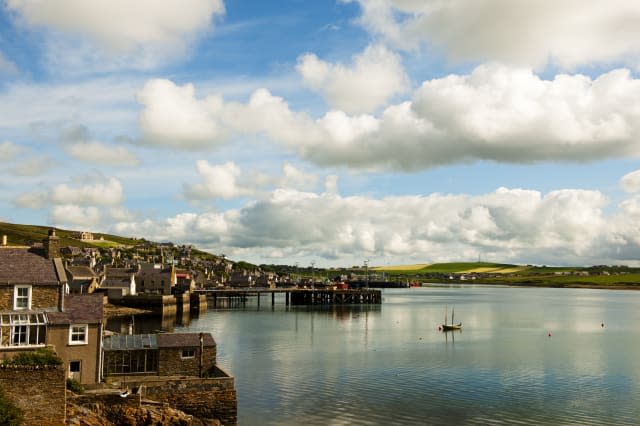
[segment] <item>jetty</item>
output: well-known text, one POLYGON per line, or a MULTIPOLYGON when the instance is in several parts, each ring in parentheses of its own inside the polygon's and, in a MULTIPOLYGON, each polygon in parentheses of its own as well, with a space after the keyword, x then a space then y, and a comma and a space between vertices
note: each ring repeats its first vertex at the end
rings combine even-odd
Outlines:
POLYGON ((382 300, 381 291, 376 289, 323 289, 289 288, 285 289, 261 288, 248 288, 244 289, 209 289, 195 290, 194 293, 205 294, 207 299, 208 305, 214 308, 223 307, 232 307, 245 306, 248 298, 256 298, 257 305, 260 306, 262 298, 271 299, 271 306, 275 306, 277 294, 284 295, 284 302, 286 306, 320 305, 346 305, 369 304, 381 304, 382 300))

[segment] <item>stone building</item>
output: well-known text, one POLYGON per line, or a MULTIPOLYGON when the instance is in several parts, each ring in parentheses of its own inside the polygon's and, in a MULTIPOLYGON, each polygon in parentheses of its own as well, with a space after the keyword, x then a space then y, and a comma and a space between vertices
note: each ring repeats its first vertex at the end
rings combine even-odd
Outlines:
POLYGON ((100 363, 98 358, 102 331, 102 298, 82 297, 75 297, 68 295, 68 279, 59 254, 59 240, 54 230, 50 230, 49 235, 43 242, 42 249, 24 247, 4 246, 0 247, 0 359, 11 358, 20 352, 33 351, 46 346, 53 347, 58 355, 63 359, 67 377, 80 378, 83 383, 97 383, 100 379, 100 363))
POLYGON ((91 268, 87 266, 83 266, 67 265, 65 269, 67 274, 70 293, 88 294, 94 292, 98 287, 98 278, 91 268))
POLYGON ((140 264, 138 272, 136 273, 137 291, 140 293, 153 294, 168 295, 172 294, 172 290, 177 282, 175 267, 172 265, 168 267, 163 267, 159 264, 145 263, 140 264))
POLYGON ((102 359, 101 346, 103 327, 103 307, 104 301, 102 295, 82 295, 68 294, 65 299, 65 307, 64 311, 51 312, 47 313, 47 344, 53 347, 62 359, 67 371, 67 377, 78 381, 83 384, 92 384, 101 382, 101 371, 102 359))
POLYGON ((139 375, 166 376, 188 376, 201 377, 209 375, 215 368, 217 348, 213 337, 208 333, 163 333, 159 334, 127 335, 119 335, 105 336, 103 341, 104 355, 104 377, 134 374, 139 375))
POLYGON ((82 241, 93 241, 94 239, 94 237, 92 233, 88 232, 84 231, 86 232, 79 232, 74 235, 76 239, 78 239, 82 241))

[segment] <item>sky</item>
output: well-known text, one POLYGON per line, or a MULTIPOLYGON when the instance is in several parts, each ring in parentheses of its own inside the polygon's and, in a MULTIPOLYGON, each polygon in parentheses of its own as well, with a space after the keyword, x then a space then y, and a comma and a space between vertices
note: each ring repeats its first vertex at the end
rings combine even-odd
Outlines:
POLYGON ((640 3, 635 0, 474 0, 277 0, 0 0, 0 221, 50 226, 188 244, 237 261, 321 267, 363 265, 377 266, 455 261, 478 261, 547 265, 640 264, 640 3))

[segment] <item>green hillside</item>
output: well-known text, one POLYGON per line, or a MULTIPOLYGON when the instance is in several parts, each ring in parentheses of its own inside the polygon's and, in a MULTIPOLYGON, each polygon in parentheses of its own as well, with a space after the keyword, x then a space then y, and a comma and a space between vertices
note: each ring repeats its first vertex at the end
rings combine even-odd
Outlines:
MULTIPOLYGON (((30 245, 35 242, 40 242, 48 235, 48 231, 52 227, 46 226, 15 224, 0 222, 0 235, 7 235, 8 245, 30 245)), ((56 234, 60 239, 60 246, 97 247, 106 247, 116 245, 132 246, 139 243, 139 241, 131 238, 122 237, 108 234, 94 233, 95 241, 81 241, 72 237, 79 231, 55 228, 56 234), (102 236, 104 241, 97 240, 102 236)))

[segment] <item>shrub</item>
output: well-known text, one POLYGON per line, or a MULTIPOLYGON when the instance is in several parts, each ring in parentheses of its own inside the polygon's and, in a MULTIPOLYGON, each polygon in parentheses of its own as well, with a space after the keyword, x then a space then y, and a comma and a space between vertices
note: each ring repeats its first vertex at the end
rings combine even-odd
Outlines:
POLYGON ((6 396, 3 391, 0 390, 0 424, 10 426, 17 426, 21 425, 24 419, 24 412, 18 407, 9 399, 6 396))
POLYGON ((84 388, 81 383, 76 380, 68 378, 66 381, 66 388, 77 394, 83 394, 84 392, 84 388))
POLYGON ((33 366, 56 365, 61 365, 64 361, 50 348, 40 348, 34 351, 20 353, 13 357, 3 362, 4 365, 18 365, 33 366))

